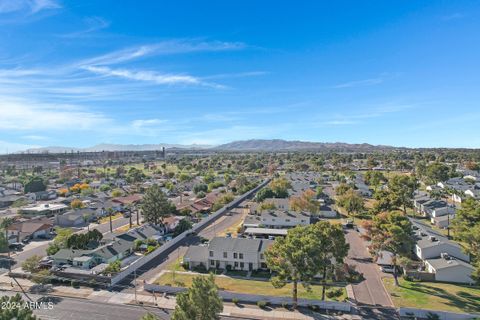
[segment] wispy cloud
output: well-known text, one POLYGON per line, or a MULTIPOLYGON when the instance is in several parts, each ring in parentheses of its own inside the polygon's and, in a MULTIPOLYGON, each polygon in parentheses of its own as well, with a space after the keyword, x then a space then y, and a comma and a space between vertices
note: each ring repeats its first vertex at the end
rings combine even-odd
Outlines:
POLYGON ((60 8, 60 4, 56 1, 52 0, 0 0, 0 14, 4 14, 21 12, 25 12, 29 14, 34 14, 43 10, 53 9, 60 8))
POLYGON ((360 113, 354 114, 337 114, 327 120, 320 122, 320 125, 333 126, 341 126, 359 124, 368 119, 381 117, 390 114, 404 111, 410 109, 415 106, 411 104, 388 104, 373 108, 365 108, 365 111, 360 113))
POLYGON ((456 12, 454 13, 442 16, 441 19, 441 20, 446 21, 456 20, 461 19, 465 17, 465 14, 458 12, 456 12))
POLYGON ((132 126, 135 128, 142 128, 146 127, 157 126, 163 124, 167 122, 167 120, 164 120, 155 118, 153 119, 149 119, 143 120, 145 119, 139 119, 132 121, 132 126))
POLYGON ((88 17, 84 19, 84 22, 86 26, 85 29, 79 31, 68 33, 58 35, 59 37, 64 38, 80 38, 90 36, 97 31, 107 28, 110 26, 110 22, 101 17, 95 16, 93 17, 88 17))
POLYGON ((0 130, 20 131, 41 130, 55 131, 76 130, 86 130, 100 127, 110 122, 110 119, 100 113, 93 112, 81 107, 63 104, 39 103, 35 101, 29 100, 12 99, 7 97, 0 97, 0 112, 2 116, 0 118, 0 130))
POLYGON ((355 81, 352 81, 339 84, 338 84, 332 87, 338 89, 345 88, 350 88, 355 87, 368 86, 380 84, 384 81, 384 79, 379 77, 380 78, 373 78, 355 81))
POLYGON ((246 45, 240 42, 203 41, 191 40, 170 40, 151 44, 147 44, 119 50, 81 61, 80 65, 109 65, 121 63, 149 56, 187 53, 207 51, 220 51, 244 49, 246 45))
POLYGON ((172 85, 176 84, 193 85, 201 85, 215 87, 220 88, 221 86, 216 84, 205 82, 199 78, 189 75, 162 74, 157 72, 151 71, 135 71, 124 69, 112 69, 108 67, 86 66, 84 69, 97 74, 105 76, 117 77, 131 80, 142 81, 163 85, 172 85))

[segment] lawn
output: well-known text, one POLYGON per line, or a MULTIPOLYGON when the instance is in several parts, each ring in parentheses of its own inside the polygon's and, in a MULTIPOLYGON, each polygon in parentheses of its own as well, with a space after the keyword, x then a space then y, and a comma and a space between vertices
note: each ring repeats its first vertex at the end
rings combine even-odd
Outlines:
MULTIPOLYGON (((266 281, 237 279, 220 276, 216 276, 215 281, 218 287, 223 290, 240 293, 277 296, 291 296, 292 287, 291 283, 282 288, 275 289, 270 282, 266 281)), ((168 285, 190 287, 192 283, 192 279, 198 275, 191 274, 175 273, 175 282, 173 282, 173 273, 165 273, 155 281, 156 284, 163 285, 168 285)), ((298 298, 315 299, 321 299, 322 287, 319 285, 315 285, 311 286, 311 292, 309 292, 299 284, 298 291, 298 298)), ((342 296, 326 300, 343 301, 346 299, 346 291, 344 287, 327 287, 327 292, 337 289, 342 289, 342 296)))
MULTIPOLYGON (((108 216, 104 217, 103 216, 100 220, 99 218, 99 224, 100 224, 108 223, 110 221, 110 217, 108 216)), ((123 214, 119 212, 120 213, 117 213, 113 215, 112 216, 112 221, 120 218, 124 215, 123 214)))
POLYGON ((390 293, 393 301, 396 307, 409 307, 457 312, 472 313, 480 313, 480 287, 475 287, 444 283, 426 282, 410 282, 400 278, 400 287, 395 287, 393 278, 384 278, 383 280, 386 288, 390 293))
POLYGON ((117 232, 125 232, 136 227, 137 227, 139 226, 135 223, 132 223, 132 227, 131 229, 129 224, 123 226, 116 229, 114 230, 117 232))

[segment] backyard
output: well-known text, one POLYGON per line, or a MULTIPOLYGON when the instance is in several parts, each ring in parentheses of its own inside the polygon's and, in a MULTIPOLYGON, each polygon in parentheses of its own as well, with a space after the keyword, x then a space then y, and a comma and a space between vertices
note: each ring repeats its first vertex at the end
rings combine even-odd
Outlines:
POLYGON ((395 286, 392 278, 383 278, 386 288, 390 294, 396 307, 409 307, 447 311, 470 313, 480 313, 480 287, 465 286, 461 285, 443 283, 427 282, 410 282, 400 278, 400 287, 395 286))
MULTIPOLYGON (((215 281, 218 287, 222 290, 240 293, 264 295, 277 296, 291 296, 292 289, 292 285, 289 284, 282 288, 277 289, 273 287, 271 283, 267 281, 240 279, 223 276, 215 276, 215 281)), ((161 285, 166 285, 187 287, 191 286, 193 278, 199 275, 195 274, 175 273, 175 275, 171 272, 166 272, 155 281, 155 283, 161 285)), ((310 293, 303 286, 299 285, 298 290, 298 297, 308 299, 321 299, 322 291, 322 286, 318 285, 312 285, 310 293)), ((326 299, 332 301, 344 301, 346 298, 346 292, 345 287, 327 287, 327 292, 334 291, 340 289, 342 294, 337 297, 331 298, 326 299)))

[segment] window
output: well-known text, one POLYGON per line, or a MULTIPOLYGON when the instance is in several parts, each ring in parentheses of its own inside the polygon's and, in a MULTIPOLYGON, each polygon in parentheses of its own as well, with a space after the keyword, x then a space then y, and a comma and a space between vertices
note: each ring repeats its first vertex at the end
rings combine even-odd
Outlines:
POLYGON ((239 259, 243 259, 243 253, 239 253, 239 259))
POLYGON ((287 219, 284 221, 289 222, 290 222, 290 219, 287 219))
POLYGON ((238 262, 234 262, 234 267, 237 268, 238 268, 239 263, 238 262))
POLYGON ((243 269, 244 267, 244 263, 242 262, 240 262, 240 268, 243 269))
POLYGON ((213 251, 209 251, 209 256, 212 257, 214 256, 214 252, 213 251))
POLYGON ((234 259, 237 259, 238 256, 237 253, 234 253, 233 255, 234 259))
POLYGON ((263 260, 264 258, 264 254, 260 254, 260 259, 263 260))
POLYGON ((227 252, 224 252, 223 255, 224 258, 227 258, 228 256, 227 252))
POLYGON ((211 260, 210 263, 211 266, 214 266, 215 265, 215 261, 213 260, 211 260))

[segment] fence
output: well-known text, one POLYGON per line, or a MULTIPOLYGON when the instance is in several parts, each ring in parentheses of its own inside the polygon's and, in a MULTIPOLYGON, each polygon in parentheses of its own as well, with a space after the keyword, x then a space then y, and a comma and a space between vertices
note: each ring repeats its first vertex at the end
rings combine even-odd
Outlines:
POLYGON ((111 286, 114 286, 118 284, 128 276, 143 266, 155 259, 161 256, 169 253, 175 249, 193 232, 198 233, 225 214, 226 212, 235 207, 243 201, 251 196, 270 182, 272 178, 267 178, 256 187, 250 190, 223 207, 214 213, 203 219, 190 230, 186 231, 174 238, 146 256, 139 259, 130 265, 111 279, 111 286))
MULTIPOLYGON (((288 297, 280 297, 260 295, 236 293, 228 291, 219 290, 218 292, 220 297, 224 300, 229 301, 236 299, 240 302, 245 303, 250 303, 254 304, 259 301, 263 301, 273 305, 292 304, 292 298, 288 297)), ((306 299, 298 299, 298 305, 307 307, 310 306, 316 306, 321 309, 347 312, 351 312, 351 304, 346 302, 326 301, 306 299)), ((145 284, 144 288, 146 291, 170 294, 177 294, 186 290, 186 288, 163 286, 152 284, 145 284)))
POLYGON ((403 308, 399 308, 399 313, 401 317, 413 319, 430 319, 433 315, 437 315, 439 320, 461 320, 476 319, 480 318, 479 314, 476 315, 472 314, 458 313, 442 311, 430 310, 410 308, 406 308, 402 307, 403 308))

